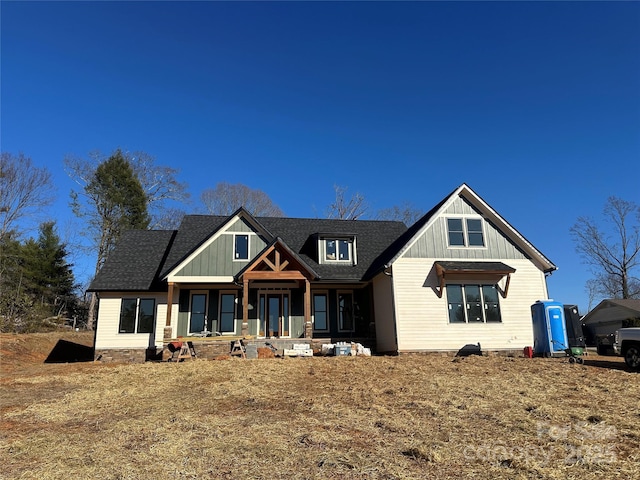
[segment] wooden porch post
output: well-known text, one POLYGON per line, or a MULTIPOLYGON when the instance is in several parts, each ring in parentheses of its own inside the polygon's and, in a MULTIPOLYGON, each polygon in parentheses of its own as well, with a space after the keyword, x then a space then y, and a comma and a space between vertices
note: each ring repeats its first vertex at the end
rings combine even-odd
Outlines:
MULTIPOLYGON (((172 328, 171 324, 172 312, 172 307, 174 291, 174 283, 169 281, 168 285, 167 302, 166 317, 165 326, 163 332, 163 339, 167 341, 172 338, 172 328)), ((162 356, 162 360, 167 360, 169 353, 164 347, 161 354, 162 356)))
POLYGON ((305 332, 305 338, 312 338, 313 330, 311 318, 311 305, 310 284, 309 280, 305 279, 304 305, 304 310, 305 332))
POLYGON ((243 277, 243 302, 242 325, 242 330, 241 332, 242 336, 247 336, 249 332, 248 331, 248 325, 249 303, 248 299, 249 297, 249 279, 243 277))
POLYGON ((172 306, 174 290, 174 283, 169 281, 168 286, 167 303, 166 318, 166 322, 165 326, 167 327, 171 327, 172 306))

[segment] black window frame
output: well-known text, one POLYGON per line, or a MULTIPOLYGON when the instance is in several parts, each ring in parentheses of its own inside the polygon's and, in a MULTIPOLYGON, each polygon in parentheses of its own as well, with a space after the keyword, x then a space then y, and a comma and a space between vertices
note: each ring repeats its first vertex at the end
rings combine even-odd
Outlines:
POLYGON ((486 248, 484 221, 482 217, 457 217, 453 216, 446 218, 447 239, 448 247, 457 248, 486 248))
POLYGON ((218 331, 222 334, 231 334, 235 333, 236 326, 237 308, 237 301, 238 295, 234 292, 220 292, 219 301, 219 310, 218 331), (223 316, 227 317, 226 316, 230 314, 232 315, 231 325, 231 329, 223 329, 223 316), (233 297, 231 302, 232 310, 225 310, 224 299, 227 296, 233 297))
POLYGON ((313 294, 313 310, 314 320, 313 324, 314 330, 324 332, 329 331, 329 295, 325 292, 318 292, 313 294), (324 314, 325 328, 318 328, 316 321, 318 311, 324 314), (320 310, 316 309, 316 297, 324 297, 324 310, 320 310))
POLYGON ((355 332, 355 296, 353 291, 345 290, 336 292, 337 298, 337 309, 338 331, 341 332, 355 332), (341 305, 341 296, 349 296, 351 300, 349 306, 345 306, 341 305), (345 328, 345 321, 347 318, 344 314, 350 315, 350 320, 351 324, 350 328, 345 328))
POLYGON ((448 324, 492 324, 503 323, 498 292, 498 286, 495 284, 467 283, 458 283, 446 285, 447 296, 448 324), (477 289, 479 299, 469 300, 467 293, 477 289), (479 308, 482 317, 480 320, 477 314, 479 308), (487 298, 489 291, 491 298, 487 298), (475 317, 471 319, 471 314, 475 317))
POLYGON ((250 246, 249 234, 234 234, 234 250, 233 261, 245 261, 249 260, 250 252, 249 254, 250 246), (239 251, 239 246, 238 239, 246 239, 246 245, 241 245, 245 251, 239 251), (246 256, 238 256, 243 253, 246 256))
POLYGON ((153 334, 155 331, 156 315, 156 301, 154 298, 142 297, 125 297, 121 299, 121 305, 118 330, 118 334, 153 334), (151 302, 151 315, 144 313, 143 303, 151 302), (143 324, 147 328, 141 328, 143 324), (134 309, 132 309, 132 301, 134 309), (127 306, 125 311, 125 304, 127 306))

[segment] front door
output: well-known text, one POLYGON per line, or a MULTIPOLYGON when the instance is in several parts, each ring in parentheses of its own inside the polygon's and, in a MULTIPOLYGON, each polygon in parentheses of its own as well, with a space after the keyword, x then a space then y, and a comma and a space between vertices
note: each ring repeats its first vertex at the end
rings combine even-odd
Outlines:
POLYGON ((285 337, 289 336, 289 297, 288 293, 269 293, 260 295, 260 328, 259 335, 267 337, 285 337))

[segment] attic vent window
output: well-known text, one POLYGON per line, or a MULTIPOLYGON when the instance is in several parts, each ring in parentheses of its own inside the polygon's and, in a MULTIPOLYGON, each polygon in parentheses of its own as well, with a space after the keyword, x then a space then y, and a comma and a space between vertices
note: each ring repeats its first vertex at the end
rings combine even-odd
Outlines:
POLYGON ((249 260, 249 235, 235 235, 234 242, 234 260, 249 260))

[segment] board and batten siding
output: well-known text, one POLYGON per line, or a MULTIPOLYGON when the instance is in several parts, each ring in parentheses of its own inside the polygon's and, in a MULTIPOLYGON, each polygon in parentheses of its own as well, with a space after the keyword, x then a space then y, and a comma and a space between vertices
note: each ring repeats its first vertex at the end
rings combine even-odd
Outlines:
POLYGON ((373 280, 373 297, 375 317, 376 347, 378 352, 394 352, 397 350, 395 321, 394 315, 393 300, 392 281, 391 277, 383 273, 376 276, 373 280))
MULTIPOLYGON (((163 330, 166 322, 167 302, 167 293, 132 292, 120 293, 109 293, 100 293, 98 316, 96 328, 95 349, 136 348, 147 348, 155 346, 159 348, 163 348, 163 330), (122 298, 142 298, 146 299, 153 298, 155 302, 155 333, 119 333, 119 324, 122 298)), ((175 338, 178 311, 177 297, 173 300, 176 304, 172 310, 172 321, 173 333, 175 338)))
MULTIPOLYGON (((438 281, 433 265, 439 258, 414 259, 410 258, 399 258, 393 265, 393 290, 395 294, 395 312, 398 347, 398 352, 425 351, 445 351, 458 350, 467 344, 475 344, 480 343, 483 350, 519 349, 533 345, 533 333, 530 307, 536 300, 547 298, 547 291, 544 273, 528 260, 509 259, 508 264, 517 270, 512 274, 507 299, 500 296, 499 300, 502 323, 462 324, 449 324, 446 288, 441 298, 437 296, 438 281)), ((477 280, 470 279, 468 283, 477 283, 477 280)), ((502 261, 506 260, 501 258, 491 261, 502 261)))
POLYGON ((476 217, 480 215, 463 198, 457 198, 443 214, 436 218, 433 224, 404 252, 403 256, 411 258, 435 258, 442 259, 484 260, 488 258, 511 259, 524 259, 529 258, 514 243, 490 222, 482 217, 483 222, 484 238, 486 247, 473 248, 465 247, 457 248, 448 247, 447 218, 463 217, 467 216, 476 217))
POLYGON ((249 235, 249 261, 234 261, 233 257, 234 251, 234 233, 227 231, 221 234, 214 240, 201 252, 184 266, 176 275, 177 277, 184 276, 232 276, 236 274, 241 270, 266 247, 266 243, 261 237, 254 233, 243 231, 249 235))

